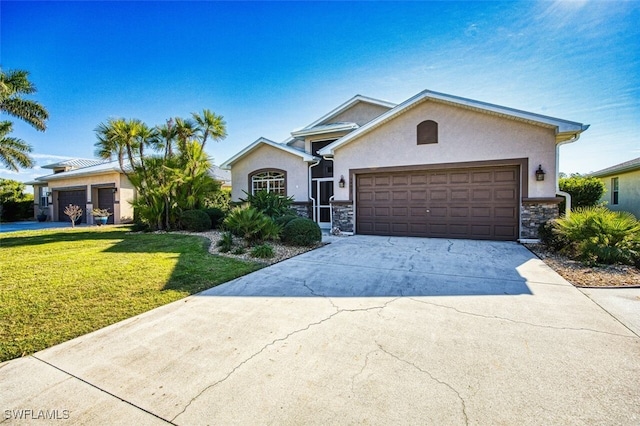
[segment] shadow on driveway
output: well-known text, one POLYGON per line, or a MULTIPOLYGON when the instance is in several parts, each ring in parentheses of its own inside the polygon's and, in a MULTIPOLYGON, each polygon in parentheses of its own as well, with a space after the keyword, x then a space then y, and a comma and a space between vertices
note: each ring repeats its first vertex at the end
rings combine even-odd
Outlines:
POLYGON ((526 282, 545 272, 538 263, 532 261, 536 257, 522 246, 513 242, 504 242, 360 236, 339 239, 326 246, 269 267, 208 290, 200 294, 204 296, 318 297, 384 297, 474 295, 511 295, 532 294, 526 282))

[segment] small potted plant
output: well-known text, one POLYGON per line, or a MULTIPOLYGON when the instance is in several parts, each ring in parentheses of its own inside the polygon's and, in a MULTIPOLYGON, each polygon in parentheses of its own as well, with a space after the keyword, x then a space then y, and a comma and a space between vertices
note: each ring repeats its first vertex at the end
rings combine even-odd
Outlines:
POLYGON ((47 220, 48 216, 48 209, 42 208, 38 210, 40 211, 36 217, 39 223, 40 222, 44 222, 47 220))
POLYGON ((108 212, 108 209, 104 209, 94 208, 92 211, 92 215, 94 216, 97 226, 106 225, 108 218, 112 213, 108 212))

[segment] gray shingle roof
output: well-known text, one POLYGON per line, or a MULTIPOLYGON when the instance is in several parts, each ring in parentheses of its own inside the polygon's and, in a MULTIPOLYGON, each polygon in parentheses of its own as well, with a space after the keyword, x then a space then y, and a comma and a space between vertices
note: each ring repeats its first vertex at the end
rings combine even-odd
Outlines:
POLYGON ((609 167, 592 173, 589 175, 596 177, 606 176, 608 175, 640 169, 640 157, 634 159, 609 167))

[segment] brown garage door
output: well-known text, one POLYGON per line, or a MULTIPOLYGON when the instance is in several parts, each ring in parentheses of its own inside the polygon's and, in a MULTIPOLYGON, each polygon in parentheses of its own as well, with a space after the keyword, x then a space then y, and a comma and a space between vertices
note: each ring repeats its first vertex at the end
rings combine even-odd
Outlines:
POLYGON ((76 223, 80 223, 87 213, 85 212, 87 199, 86 198, 86 190, 63 190, 58 192, 58 221, 71 222, 70 218, 64 213, 65 208, 70 204, 79 206, 83 210, 83 214, 80 219, 77 220, 76 223))
POLYGON ((357 175, 356 229, 359 234, 503 240, 514 240, 518 239, 519 205, 519 166, 501 166, 463 169, 429 170, 364 174, 357 175))
POLYGON ((98 188, 98 209, 107 209, 111 214, 107 220, 107 224, 114 224, 114 188, 98 188))

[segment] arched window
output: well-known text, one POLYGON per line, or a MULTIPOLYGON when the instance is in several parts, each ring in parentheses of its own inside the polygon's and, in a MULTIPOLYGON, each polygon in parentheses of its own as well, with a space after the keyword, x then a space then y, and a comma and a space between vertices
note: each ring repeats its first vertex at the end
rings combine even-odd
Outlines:
POLYGON ((261 170, 254 172, 250 175, 250 190, 252 194, 264 190, 268 192, 274 192, 283 196, 286 196, 286 172, 279 170, 271 169, 273 170, 261 170))
POLYGON ((436 121, 430 120, 426 120, 417 125, 417 145, 426 144, 438 144, 438 125, 436 121))

